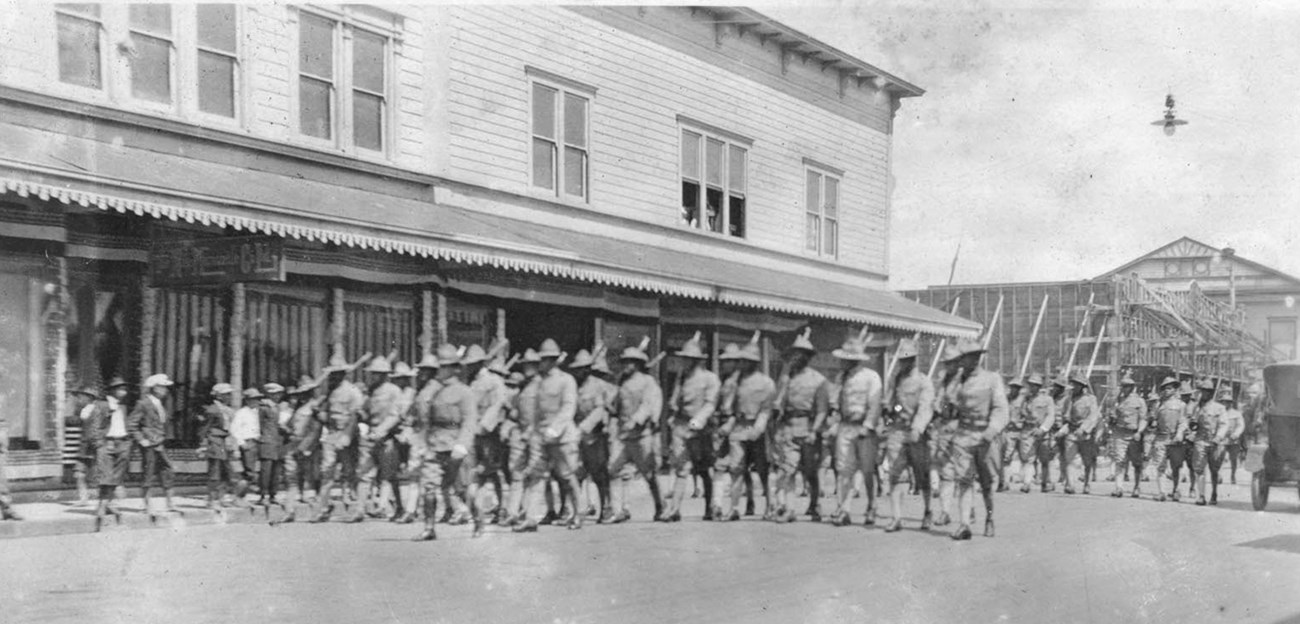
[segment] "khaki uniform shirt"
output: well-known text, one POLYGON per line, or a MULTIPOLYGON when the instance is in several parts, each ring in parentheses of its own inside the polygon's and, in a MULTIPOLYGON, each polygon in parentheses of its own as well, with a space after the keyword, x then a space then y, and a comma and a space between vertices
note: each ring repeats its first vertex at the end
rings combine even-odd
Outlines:
POLYGON ((1157 438, 1180 438, 1185 428, 1186 406, 1177 396, 1173 396, 1168 399, 1162 401, 1156 411, 1155 425, 1157 438))
POLYGON ((911 372, 895 381, 889 408, 890 412, 889 428, 906 432, 911 430, 916 422, 928 423, 933 416, 934 400, 934 387, 929 377, 914 368, 911 372))
POLYGON ((1040 389, 1039 393, 1025 401, 1021 418, 1026 427, 1035 428, 1050 428, 1055 424, 1057 412, 1057 404, 1045 389, 1040 389))
POLYGON ((869 429, 877 429, 880 423, 880 410, 881 394, 883 390, 881 378, 875 370, 865 367, 853 371, 847 378, 842 372, 836 382, 836 392, 831 396, 830 405, 840 415, 840 423, 852 425, 864 425, 869 429))
POLYGON ((793 437, 805 437, 817 432, 812 431, 813 426, 819 419, 824 419, 829 409, 830 387, 824 375, 810 367, 806 367, 796 374, 783 380, 778 390, 777 407, 785 424, 791 427, 793 437))
POLYGON ((537 427, 548 442, 577 442, 581 436, 574 423, 577 406, 577 387, 575 379, 569 374, 556 367, 546 374, 539 374, 536 398, 537 406, 537 427))
POLYGON ((765 423, 770 416, 774 408, 777 389, 774 381, 764 373, 757 371, 739 380, 734 408, 735 422, 736 427, 753 427, 761 421, 765 423))
POLYGON ((629 440, 638 439, 646 434, 661 412, 663 399, 662 391, 653 377, 645 373, 638 371, 624 379, 618 390, 618 409, 620 438, 629 440))
POLYGON ((979 431, 994 435, 1001 432, 1008 422, 1008 405, 1005 388, 1000 375, 978 367, 965 380, 959 381, 955 399, 959 427, 963 429, 979 431))
POLYGON ((682 424, 689 422, 694 429, 702 429, 708 424, 716 409, 721 387, 720 378, 710 370, 701 367, 695 369, 684 379, 680 380, 675 387, 669 404, 675 423, 682 424))
POLYGON ((327 395, 322 416, 325 427, 324 442, 336 447, 347 447, 353 442, 361 412, 364 406, 365 398, 361 391, 351 382, 344 380, 327 395))
POLYGON ((1136 431, 1140 424, 1147 418, 1147 403, 1135 393, 1130 393, 1118 402, 1115 408, 1115 419, 1114 426, 1118 429, 1125 431, 1136 431))
POLYGON ((504 418, 503 409, 506 399, 506 387, 503 379, 497 374, 482 368, 477 374, 470 386, 476 396, 480 427, 481 431, 488 432, 496 430, 504 418))
POLYGON ((472 443, 478 425, 477 402, 472 390, 456 377, 450 377, 433 399, 429 424, 424 436, 427 450, 434 452, 442 452, 451 451, 458 445, 468 450, 472 443))
POLYGON ((603 434, 605 427, 608 423, 616 401, 617 389, 610 383, 594 375, 589 375, 578 389, 577 408, 575 420, 583 434, 584 438, 603 434))

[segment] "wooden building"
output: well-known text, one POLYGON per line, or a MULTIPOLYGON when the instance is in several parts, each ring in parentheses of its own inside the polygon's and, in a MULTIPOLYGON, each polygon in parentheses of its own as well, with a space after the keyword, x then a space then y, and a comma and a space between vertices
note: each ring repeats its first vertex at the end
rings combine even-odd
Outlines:
POLYGON ((464 344, 506 337, 520 350, 550 335, 571 352, 601 340, 615 350, 650 335, 657 350, 673 348, 700 329, 713 350, 762 330, 768 359, 798 331, 811 325, 818 345, 829 349, 863 324, 886 334, 973 335, 977 325, 888 293, 889 178, 894 114, 920 87, 756 12, 735 8, 218 4, 22 4, 0 14, 0 224, 0 393, 8 423, 12 479, 57 479, 68 388, 163 371, 179 381, 174 403, 181 467, 200 467, 186 451, 197 443, 186 416, 217 380, 247 386, 316 371, 336 347, 350 355, 396 351, 409 362, 440 342, 464 344))

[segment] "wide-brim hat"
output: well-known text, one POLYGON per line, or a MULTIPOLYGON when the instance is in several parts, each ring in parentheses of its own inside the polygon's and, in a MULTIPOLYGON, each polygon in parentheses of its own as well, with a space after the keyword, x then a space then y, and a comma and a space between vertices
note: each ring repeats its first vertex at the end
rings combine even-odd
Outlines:
POLYGON ((264 395, 269 395, 276 394, 285 392, 285 388, 280 384, 274 382, 270 382, 263 385, 261 389, 264 395))
POLYGON ((1190 395, 1194 393, 1194 389, 1191 383, 1187 381, 1180 382, 1179 391, 1179 395, 1190 395))
POLYGON ((394 378, 409 378, 415 376, 415 371, 409 365, 404 362, 398 362, 393 368, 393 370, 389 377, 394 378))
POLYGON ((1068 386, 1068 382, 1065 378, 1058 376, 1052 380, 1052 385, 1064 388, 1068 386))
POLYGON ((644 363, 649 361, 648 355, 640 348, 633 346, 628 346, 620 353, 619 360, 622 361, 631 360, 643 362, 644 363))
POLYGON ((817 353, 817 348, 810 342, 811 328, 807 328, 802 334, 798 335, 792 344, 787 348, 787 352, 796 351, 802 351, 811 354, 817 353))
POLYGON ((315 379, 308 375, 302 375, 296 385, 288 390, 288 394, 301 394, 309 392, 318 387, 318 384, 315 379))
POLYGON ((123 378, 119 376, 115 376, 105 385, 105 389, 111 390, 113 388, 123 386, 129 386, 130 384, 123 378))
POLYGON ((962 338, 957 341, 956 348, 959 353, 959 357, 974 354, 981 354, 986 352, 987 350, 981 342, 977 340, 969 338, 962 338))
POLYGON ((166 374, 155 374, 146 378, 143 384, 143 388, 147 389, 155 387, 169 387, 175 384, 166 374))
POLYGON ((365 369, 364 369, 366 373, 371 373, 390 374, 393 370, 390 362, 384 356, 379 356, 372 359, 365 369))
POLYGON ((525 350, 523 355, 519 360, 521 364, 535 364, 540 363, 541 359, 537 351, 531 348, 525 350))
POLYGON ((593 355, 585 349, 582 349, 577 352, 569 366, 570 369, 579 369, 589 367, 594 363, 593 355))
POLYGON ((1025 385, 1022 379, 1018 377, 1009 380, 1006 384, 1010 387, 1022 387, 1025 385))
POLYGON ((595 359, 591 367, 592 372, 608 376, 613 374, 609 367, 607 360, 603 357, 595 359))
POLYGON ((963 354, 957 346, 952 344, 946 344, 942 352, 941 358, 941 362, 952 362, 960 358, 963 354))
POLYGON ((1172 386, 1177 387, 1181 384, 1176 378, 1172 377, 1165 377, 1160 383, 1156 389, 1164 389, 1165 387, 1172 386))
POLYGON ((915 341, 909 338, 904 338, 900 340, 895 352, 895 357, 900 360, 904 359, 917 357, 919 352, 915 341))
POLYGON ((81 394, 89 396, 93 398, 97 398, 101 395, 98 390, 91 386, 87 385, 88 386, 83 386, 72 391, 72 393, 77 394, 81 394))
POLYGON ((244 390, 242 394, 242 398, 246 400, 263 398, 264 395, 262 393, 257 387, 251 387, 244 390))
POLYGON ((866 343, 856 338, 850 338, 845 341, 841 347, 833 350, 832 354, 835 358, 848 361, 866 361, 872 356, 866 352, 866 343))
POLYGON ((1075 373, 1070 376, 1069 382, 1080 385, 1086 387, 1090 387, 1091 383, 1089 379, 1080 373, 1075 373))
POLYGON ((233 394, 235 390, 231 384, 225 383, 216 383, 210 391, 210 396, 218 396, 226 394, 233 394))
POLYGON ((512 372, 505 380, 505 384, 512 387, 520 387, 525 381, 525 376, 519 372, 512 372))
POLYGON ((357 366, 350 362, 340 353, 336 353, 331 356, 328 364, 324 367, 323 372, 329 374, 343 372, 352 372, 357 366))
POLYGON ((1044 380, 1041 374, 1037 373, 1033 373, 1028 377, 1027 382, 1026 380, 1027 385, 1036 385, 1041 387, 1044 383, 1044 380))
POLYGON ((675 355, 683 358, 704 360, 710 357, 703 350, 701 344, 702 334, 698 330, 682 347, 675 355))
POLYGON ((437 357, 432 353, 426 353, 418 363, 417 362, 416 368, 423 369, 436 369, 440 368, 440 363, 437 357))
POLYGON ((541 344, 537 352, 538 358, 558 358, 563 354, 557 342, 553 339, 547 338, 541 344))
POLYGON ((455 346, 450 344, 442 344, 437 348, 436 357, 441 366, 448 366, 461 364, 461 350, 455 346))
POLYGON ((1120 381, 1120 386, 1129 385, 1136 385, 1136 382, 1133 378, 1130 373, 1126 373, 1120 381))
POLYGON ((729 343, 724 346, 721 354, 719 356, 719 361, 728 361, 736 359, 740 351, 740 347, 734 343, 729 343))
POLYGON ((742 361, 747 361, 761 363, 762 361, 761 352, 757 344, 751 342, 742 347, 736 356, 735 360, 742 361))
POLYGON ((1235 397, 1233 392, 1230 387, 1225 386, 1219 390, 1216 400, 1222 402, 1235 402, 1235 397))
POLYGON ((461 365, 469 365, 479 363, 487 360, 487 353, 480 345, 476 344, 469 345, 460 361, 461 365))
POLYGON ((1215 384, 1211 380, 1207 378, 1202 378, 1196 385, 1197 390, 1209 390, 1213 391, 1215 388, 1215 384))

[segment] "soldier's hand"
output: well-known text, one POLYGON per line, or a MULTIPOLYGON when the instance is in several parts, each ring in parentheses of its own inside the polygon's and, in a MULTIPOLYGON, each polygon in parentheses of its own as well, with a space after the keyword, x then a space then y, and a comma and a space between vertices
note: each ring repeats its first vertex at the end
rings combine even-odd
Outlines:
POLYGON ((464 446, 460 444, 456 444, 452 450, 452 459, 462 459, 468 455, 468 450, 464 446))

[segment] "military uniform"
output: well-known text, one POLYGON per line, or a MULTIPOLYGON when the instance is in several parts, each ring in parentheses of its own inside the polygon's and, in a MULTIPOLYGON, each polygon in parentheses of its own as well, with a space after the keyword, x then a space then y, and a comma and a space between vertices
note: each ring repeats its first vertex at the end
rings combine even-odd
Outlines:
POLYGON ((610 383, 593 374, 589 374, 578 389, 575 421, 581 433, 579 448, 580 465, 578 471, 579 480, 591 479, 595 483, 603 506, 601 515, 607 515, 608 509, 610 475, 609 470, 610 450, 607 426, 616 401, 617 389, 610 383))
POLYGON ((809 513, 816 516, 820 491, 818 474, 821 462, 821 443, 818 437, 822 432, 814 428, 824 421, 829 408, 829 385, 824 375, 807 365, 802 370, 784 379, 778 392, 777 407, 781 418, 772 439, 773 445, 769 452, 778 475, 778 490, 788 496, 795 482, 796 471, 804 477, 810 498, 809 513))
MULTIPOLYGON (((1223 404, 1212 399, 1195 407, 1189 422, 1192 438, 1191 443, 1193 463, 1192 469, 1194 481, 1200 481, 1205 474, 1207 467, 1211 468, 1216 474, 1212 480, 1215 486, 1215 497, 1217 503, 1217 472, 1220 467, 1219 446, 1224 432, 1223 421, 1226 410, 1223 404)), ((1205 504, 1204 484, 1202 481, 1197 505, 1205 504)))
POLYGON ((229 468, 229 456, 228 441, 230 422, 233 417, 233 410, 223 401, 215 400, 203 409, 200 430, 201 446, 198 454, 207 461, 207 472, 210 504, 218 502, 221 488, 230 486, 231 476, 229 468))
POLYGON ((738 503, 744 484, 743 477, 752 470, 765 479, 769 469, 765 430, 770 424, 769 419, 774 407, 776 385, 770 377, 758 370, 738 379, 734 402, 731 407, 732 419, 727 437, 729 450, 718 463, 718 470, 731 474, 730 497, 732 509, 728 516, 735 517, 734 507, 738 503))
POLYGON ((1161 485, 1161 480, 1166 470, 1166 462, 1170 446, 1175 444, 1184 434, 1186 405, 1176 396, 1162 400, 1155 411, 1152 456, 1152 462, 1155 466, 1157 486, 1159 493, 1158 500, 1164 501, 1165 497, 1161 485))
MULTIPOLYGON (((715 413, 720 392, 721 381, 715 373, 701 366, 687 373, 675 386, 669 402, 671 437, 669 457, 669 465, 676 478, 671 503, 670 516, 679 512, 685 492, 685 482, 691 473, 708 477, 714 464, 713 431, 716 424, 715 413)), ((706 498, 706 517, 711 517, 712 485, 710 481, 706 498)))
MULTIPOLYGON (((977 365, 954 383, 956 387, 953 397, 957 426, 951 447, 950 479, 956 483, 958 491, 960 525, 953 535, 953 539, 969 539, 968 515, 975 514, 968 505, 972 495, 972 486, 977 478, 981 487, 986 513, 985 536, 993 537, 993 500, 997 467, 1000 455, 992 444, 1008 422, 1008 403, 1002 379, 998 374, 982 369, 977 365)), ((958 346, 964 356, 984 352, 983 347, 973 341, 965 340, 958 346)))
MULTIPOLYGON (((662 514, 662 501, 658 498, 656 476, 657 464, 655 455, 653 426, 662 409, 662 391, 651 375, 638 371, 625 377, 618 388, 618 433, 612 446, 609 473, 613 476, 618 475, 625 483, 631 476, 622 473, 625 466, 630 465, 645 478, 653 490, 656 518, 662 514)), ((625 503, 616 500, 614 507, 620 518, 626 518, 625 503)))
POLYGON ((260 435, 258 441, 259 473, 261 493, 262 498, 274 503, 276 494, 282 475, 286 450, 285 434, 289 433, 280 424, 280 404, 268 398, 263 400, 258 408, 260 435))
MULTIPOLYGON (((1068 477, 1069 466, 1075 456, 1080 456, 1084 467, 1083 481, 1083 493, 1089 493, 1092 469, 1096 466, 1097 445, 1093 437, 1101 419, 1100 409, 1095 396, 1086 391, 1081 395, 1069 399, 1064 413, 1065 417, 1064 426, 1068 428, 1063 438, 1062 445, 1061 472, 1066 483, 1065 492, 1069 494, 1075 493, 1068 477)), ((1080 383, 1074 380, 1070 383, 1080 383)))
POLYGON ((352 383, 344 379, 327 392, 323 406, 317 416, 322 422, 320 469, 322 481, 321 491, 317 501, 317 520, 327 519, 330 505, 330 493, 333 485, 339 481, 348 468, 356 465, 358 448, 357 444, 358 422, 366 400, 361 391, 352 383))
POLYGON ((1055 403, 1046 389, 1040 389, 1037 393, 1027 399, 1023 404, 1020 416, 1021 428, 1016 454, 1022 464, 1022 469, 1026 478, 1022 486, 1022 492, 1029 492, 1028 476, 1031 463, 1037 461, 1042 488, 1047 491, 1051 485, 1049 465, 1055 454, 1055 446, 1047 432, 1054 428, 1057 415, 1055 403))
POLYGON ((1147 404, 1136 392, 1129 392, 1115 405, 1110 434, 1110 455, 1116 477, 1116 493, 1121 491, 1120 475, 1126 472, 1130 462, 1134 467, 1134 497, 1139 495, 1144 451, 1141 439, 1141 433, 1147 419, 1147 404))
POLYGON ((840 418, 836 428, 834 458, 838 481, 838 504, 837 517, 843 525, 849 522, 849 501, 852 495, 854 476, 861 471, 868 491, 867 522, 874 522, 874 480, 879 448, 880 406, 882 384, 879 373, 865 366, 861 366, 848 373, 842 373, 837 380, 836 391, 830 403, 840 418))
POLYGON ((1024 411, 1027 400, 1026 391, 1022 385, 1015 397, 1009 400, 1008 407, 1009 421, 1007 426, 1000 436, 1001 458, 1001 466, 1003 470, 1017 457, 1021 440, 1025 433, 1025 424, 1023 420, 1024 411))
MULTIPOLYGON (((575 378, 559 369, 558 365, 547 372, 538 376, 536 394, 536 422, 532 432, 540 447, 540 453, 534 456, 528 471, 528 478, 532 485, 526 488, 535 490, 538 485, 545 487, 548 476, 552 476, 561 483, 573 502, 573 519, 571 529, 581 526, 581 516, 577 506, 578 485, 574 472, 578 464, 578 444, 581 434, 574 422, 577 404, 577 388, 575 378)), ((529 509, 534 509, 535 505, 525 505, 529 509)), ((542 353, 541 358, 550 357, 542 353)))
POLYGON ((505 469, 510 450, 501 435, 501 429, 504 419, 504 406, 506 398, 506 389, 503 378, 485 368, 479 369, 469 388, 474 392, 479 416, 479 428, 474 440, 474 455, 476 463, 476 478, 481 483, 490 478, 499 478, 505 469))
POLYGON ((930 488, 928 477, 930 463, 928 441, 921 439, 925 434, 918 437, 913 429, 915 422, 927 423, 932 417, 934 405, 934 390, 932 382, 925 374, 915 369, 896 380, 888 406, 891 410, 885 418, 885 452, 889 467, 888 479, 891 486, 901 483, 903 473, 910 468, 913 479, 921 481, 920 486, 928 501, 930 488))
POLYGON ((297 491, 298 496, 301 501, 308 487, 320 494, 320 470, 319 466, 321 437, 321 424, 315 415, 323 400, 316 398, 311 398, 294 409, 290 422, 290 437, 286 451, 285 468, 291 488, 297 491))
POLYGON ((438 520, 437 510, 439 501, 449 504, 462 461, 468 454, 478 427, 477 401, 473 391, 455 376, 446 378, 430 404, 424 429, 418 433, 423 451, 420 466, 420 485, 425 507, 426 532, 431 538, 434 525, 438 520))

